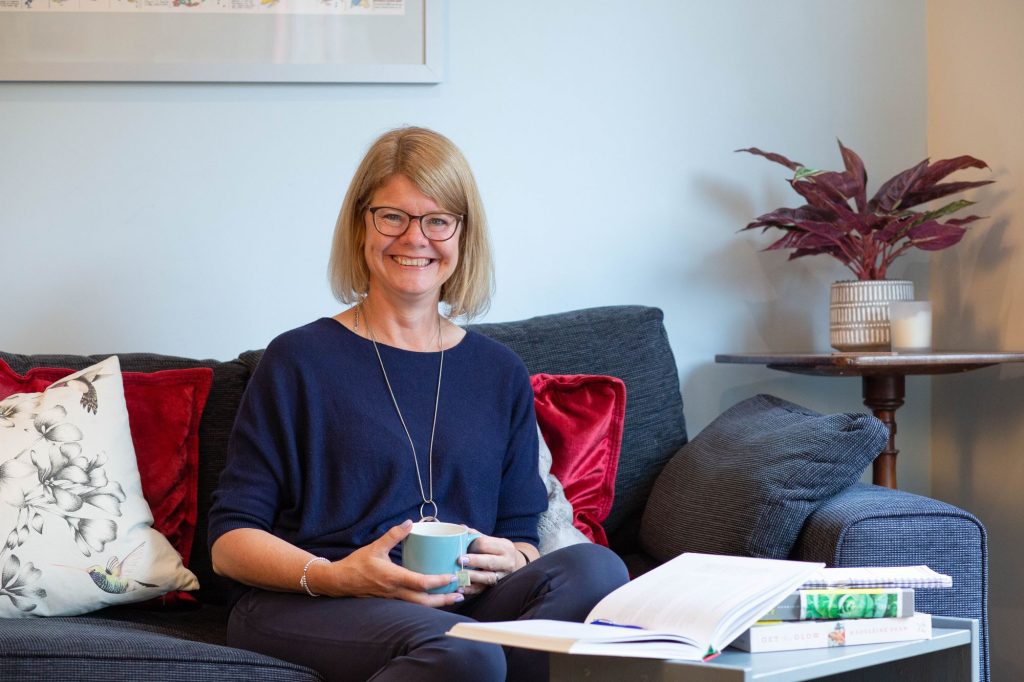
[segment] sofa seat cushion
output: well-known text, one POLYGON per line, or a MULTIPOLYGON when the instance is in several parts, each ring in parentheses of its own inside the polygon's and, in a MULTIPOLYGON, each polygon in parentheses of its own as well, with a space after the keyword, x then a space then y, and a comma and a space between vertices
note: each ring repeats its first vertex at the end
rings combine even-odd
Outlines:
POLYGON ((874 416, 858 413, 824 415, 773 396, 759 395, 730 407, 676 454, 657 479, 643 518, 640 539, 643 549, 661 562, 687 551, 781 559, 788 558, 807 517, 824 502, 856 482, 867 465, 878 455, 888 439, 888 428, 874 416))
POLYGON ((112 681, 171 680, 177 682, 223 682, 227 680, 263 680, 275 682, 315 682, 323 679, 318 673, 306 668, 248 651, 175 637, 125 621, 116 621, 93 617, 55 618, 10 621, 0 620, 0 679, 49 680, 73 680, 90 679, 112 681))

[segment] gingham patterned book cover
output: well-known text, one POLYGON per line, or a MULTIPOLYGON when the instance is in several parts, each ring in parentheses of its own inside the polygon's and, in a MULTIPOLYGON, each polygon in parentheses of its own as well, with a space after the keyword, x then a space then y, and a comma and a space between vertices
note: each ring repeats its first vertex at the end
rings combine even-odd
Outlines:
POLYGON ((923 564, 918 566, 830 568, 821 569, 818 575, 806 581, 801 587, 805 589, 812 588, 856 587, 894 587, 917 588, 952 588, 952 580, 950 576, 938 573, 923 564))

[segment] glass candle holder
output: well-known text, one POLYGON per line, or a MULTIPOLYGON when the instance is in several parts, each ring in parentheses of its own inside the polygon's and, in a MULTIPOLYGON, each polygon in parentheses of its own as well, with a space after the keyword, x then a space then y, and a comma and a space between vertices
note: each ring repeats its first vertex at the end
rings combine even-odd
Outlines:
POLYGON ((932 320, 931 303, 927 301, 904 301, 889 303, 890 320, 890 329, 891 349, 896 352, 914 352, 932 350, 932 320))

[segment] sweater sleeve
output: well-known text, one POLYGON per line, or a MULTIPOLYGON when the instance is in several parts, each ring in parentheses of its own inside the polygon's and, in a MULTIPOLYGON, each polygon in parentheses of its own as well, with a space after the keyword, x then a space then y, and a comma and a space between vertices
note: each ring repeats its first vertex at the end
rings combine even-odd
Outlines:
POLYGON ((516 393, 511 416, 510 437, 505 457, 498 507, 495 535, 517 542, 527 542, 536 546, 539 542, 538 527, 539 516, 547 507, 546 489, 539 473, 539 444, 533 392, 526 368, 519 362, 513 386, 516 393))
POLYGON ((208 542, 210 546, 222 535, 237 528, 254 528, 271 532, 277 515, 294 484, 293 477, 299 471, 296 439, 296 423, 298 387, 298 372, 287 351, 273 341, 266 350, 243 395, 228 444, 227 461, 214 494, 210 512, 208 542))

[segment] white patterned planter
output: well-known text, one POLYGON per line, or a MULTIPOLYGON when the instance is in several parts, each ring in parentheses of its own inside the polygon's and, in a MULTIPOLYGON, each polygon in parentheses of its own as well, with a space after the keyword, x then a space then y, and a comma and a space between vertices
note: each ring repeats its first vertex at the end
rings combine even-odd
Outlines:
POLYGON ((890 349, 889 301, 909 301, 914 299, 913 282, 908 280, 853 280, 832 283, 830 294, 830 345, 838 351, 886 351, 890 349))

